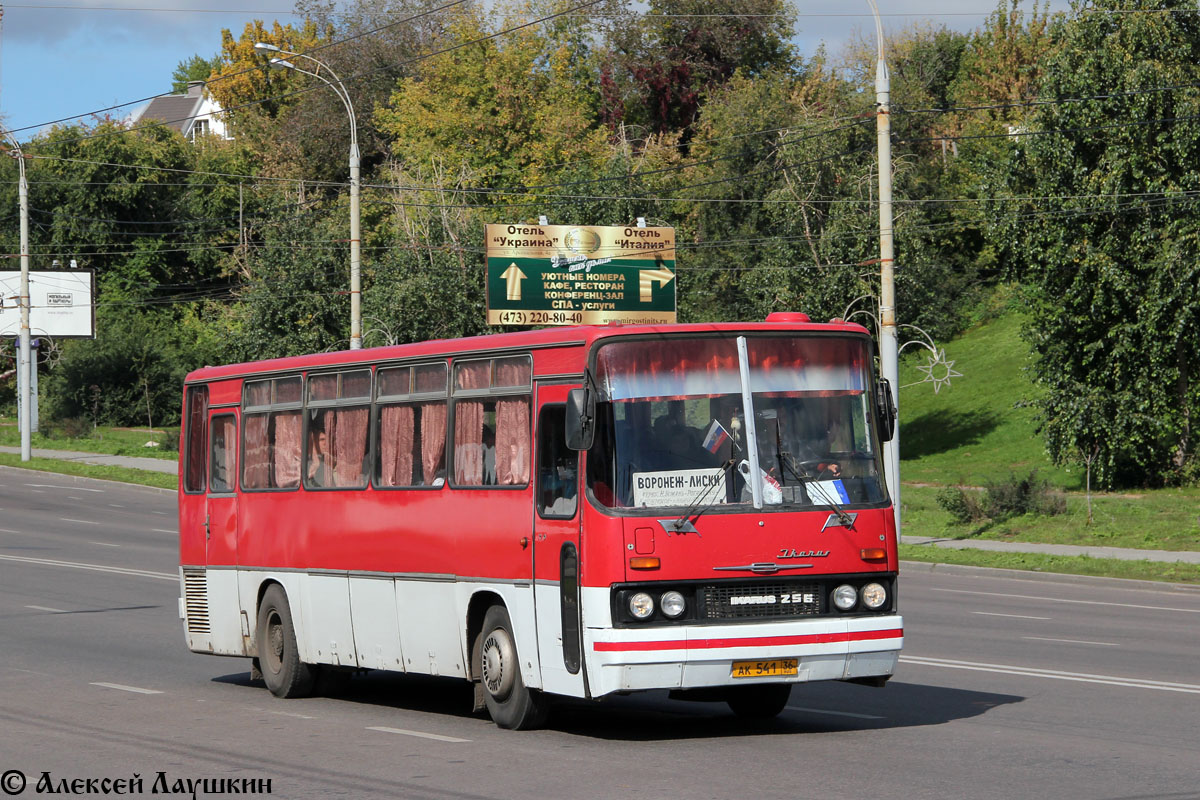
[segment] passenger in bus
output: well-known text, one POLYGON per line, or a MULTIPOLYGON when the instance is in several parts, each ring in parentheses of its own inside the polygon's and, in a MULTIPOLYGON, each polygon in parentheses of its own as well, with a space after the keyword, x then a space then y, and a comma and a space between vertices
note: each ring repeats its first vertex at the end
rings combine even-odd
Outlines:
POLYGON ((326 433, 322 427, 310 426, 309 435, 309 447, 307 477, 307 485, 313 487, 324 487, 330 485, 329 479, 332 475, 332 463, 327 464, 328 445, 326 433))

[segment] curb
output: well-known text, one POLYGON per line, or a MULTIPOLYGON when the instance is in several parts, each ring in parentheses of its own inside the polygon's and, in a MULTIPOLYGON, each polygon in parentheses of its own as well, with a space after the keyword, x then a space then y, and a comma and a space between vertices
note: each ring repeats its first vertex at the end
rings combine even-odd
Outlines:
POLYGON ((977 576, 981 575, 1034 582, 1063 583, 1099 586, 1117 584, 1123 587, 1187 594, 1200 594, 1200 585, 1136 579, 1103 577, 1041 571, 974 566, 944 563, 900 560, 900 574, 915 572, 959 574, 966 576, 977 576))

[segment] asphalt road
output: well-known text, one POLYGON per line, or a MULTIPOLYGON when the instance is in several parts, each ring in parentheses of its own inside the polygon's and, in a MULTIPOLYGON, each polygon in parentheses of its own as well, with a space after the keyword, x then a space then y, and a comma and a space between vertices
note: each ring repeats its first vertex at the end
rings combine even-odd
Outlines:
MULTIPOLYGON (((658 693, 559 706, 545 731, 511 733, 470 715, 468 687, 455 681, 372 673, 307 700, 278 700, 248 678, 248 661, 187 653, 178 619, 174 495, 150 489, 0 468, 0 772, 21 771, 31 798, 44 772, 60 791, 72 780, 141 778, 144 795, 187 779, 271 781, 271 797, 510 798, 1200 798, 1200 592, 1119 581, 1000 575, 988 571, 911 565, 900 589, 908 642, 898 675, 884 690, 837 684, 798 685, 786 713, 766 725, 740 724, 721 705, 675 702, 658 693)), ((15 789, 17 777, 5 775, 0 789, 15 789)))

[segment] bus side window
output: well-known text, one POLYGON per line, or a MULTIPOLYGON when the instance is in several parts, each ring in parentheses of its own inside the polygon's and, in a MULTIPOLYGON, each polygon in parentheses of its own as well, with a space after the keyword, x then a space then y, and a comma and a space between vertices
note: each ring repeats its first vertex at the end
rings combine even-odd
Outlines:
POLYGON ((214 494, 234 492, 232 480, 236 473, 236 423, 234 415, 221 415, 213 417, 211 424, 212 437, 209 470, 209 492, 214 494))
POLYGON ((185 438, 186 453, 184 489, 189 493, 196 493, 205 491, 205 468, 206 422, 208 414, 208 386, 194 386, 187 389, 186 431, 185 438))
POLYGON ((566 414, 564 405, 546 405, 541 411, 539 419, 537 453, 538 475, 538 513, 544 518, 574 518, 577 506, 578 472, 579 454, 566 446, 566 414))

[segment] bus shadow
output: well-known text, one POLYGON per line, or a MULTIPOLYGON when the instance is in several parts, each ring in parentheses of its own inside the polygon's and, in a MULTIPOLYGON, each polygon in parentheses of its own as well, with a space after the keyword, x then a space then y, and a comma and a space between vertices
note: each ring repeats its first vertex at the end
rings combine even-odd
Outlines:
POLYGON ((990 411, 969 410, 965 411, 937 410, 922 415, 910 421, 904 421, 905 458, 915 458, 939 453, 978 442, 999 425, 999 416, 990 411))
MULTIPOLYGON (((1025 697, 892 681, 883 690, 835 682, 796 685, 786 710, 773 720, 753 721, 736 718, 724 703, 671 700, 665 690, 609 697, 597 702, 568 698, 555 698, 546 729, 596 739, 647 741, 790 734, 818 734, 930 726, 980 716, 997 707, 1024 701, 1025 697)), ((316 696, 363 705, 470 718, 473 688, 459 679, 374 671, 355 675, 334 673, 320 678, 315 690, 316 696)), ((251 681, 247 672, 213 678, 214 682, 264 689, 261 681, 251 681)))

